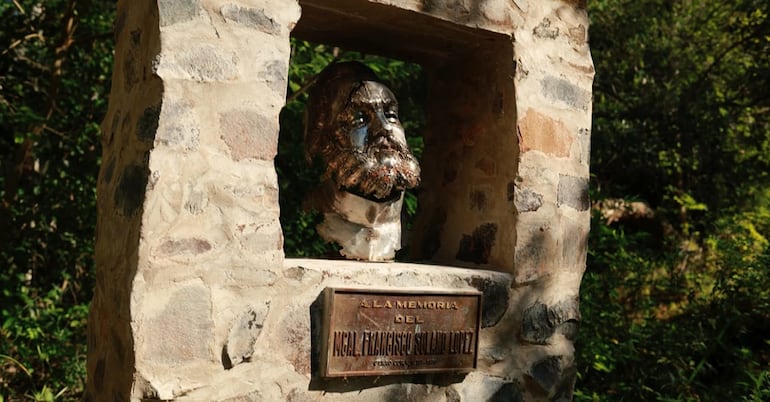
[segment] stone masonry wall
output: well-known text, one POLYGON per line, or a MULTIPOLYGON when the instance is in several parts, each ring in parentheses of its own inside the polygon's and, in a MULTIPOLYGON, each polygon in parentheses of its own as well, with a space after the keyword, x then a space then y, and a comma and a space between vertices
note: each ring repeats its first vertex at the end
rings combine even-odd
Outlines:
POLYGON ((251 310, 242 300, 258 300, 260 286, 281 270, 283 258, 276 175, 272 162, 277 150, 278 116, 284 103, 289 57, 289 34, 301 11, 297 3, 289 1, 271 6, 271 2, 184 0, 134 1, 119 1, 116 25, 116 55, 110 106, 104 122, 104 162, 98 183, 99 213, 97 249, 97 288, 90 314, 87 400, 95 401, 161 397, 166 399, 206 382, 210 363, 221 360, 221 347, 232 319, 251 310))
POLYGON ((587 187, 593 69, 587 42, 588 18, 580 1, 542 0, 172 0, 140 1, 120 0, 115 28, 116 52, 109 109, 103 124, 104 155, 98 183, 97 282, 89 317, 87 401, 139 401, 162 400, 212 401, 409 400, 461 401, 494 400, 569 400, 575 377, 573 344, 579 320, 578 291, 585 261, 589 217, 587 187), (419 258, 472 269, 424 265, 284 260, 279 215, 277 178, 273 163, 278 139, 278 115, 284 104, 290 49, 288 40, 304 11, 309 22, 297 32, 319 40, 337 41, 421 61, 430 80, 424 183, 416 234, 419 258), (466 376, 390 377, 324 381, 315 375, 312 354, 313 303, 326 286, 398 287, 483 290, 485 296, 478 370, 466 376), (391 38, 413 37, 405 52, 391 38), (356 23, 320 25, 329 16, 356 23), (364 29, 345 36, 346 26, 364 29))
POLYGON ((512 42, 508 39, 476 51, 466 58, 428 68, 428 123, 424 138, 426 151, 422 162, 423 170, 413 252, 418 258, 447 264, 480 267, 513 273, 516 232, 510 229, 516 225, 516 212, 511 188, 517 176, 518 160, 518 143, 516 135, 516 107, 511 62, 513 55, 512 42))

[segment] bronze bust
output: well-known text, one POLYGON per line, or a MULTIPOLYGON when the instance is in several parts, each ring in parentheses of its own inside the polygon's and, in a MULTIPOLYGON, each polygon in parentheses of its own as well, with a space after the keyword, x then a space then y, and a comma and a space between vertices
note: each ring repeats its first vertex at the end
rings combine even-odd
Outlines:
POLYGON ((404 131, 398 117, 398 103, 394 95, 367 66, 356 62, 345 62, 330 65, 322 71, 310 92, 305 117, 305 132, 304 137, 306 157, 309 162, 316 158, 320 159, 325 167, 321 186, 308 197, 310 205, 324 214, 324 221, 318 228, 319 234, 328 241, 334 241, 342 246, 341 253, 349 259, 380 261, 392 260, 401 245, 400 213, 404 190, 419 185, 420 166, 408 147, 404 131))

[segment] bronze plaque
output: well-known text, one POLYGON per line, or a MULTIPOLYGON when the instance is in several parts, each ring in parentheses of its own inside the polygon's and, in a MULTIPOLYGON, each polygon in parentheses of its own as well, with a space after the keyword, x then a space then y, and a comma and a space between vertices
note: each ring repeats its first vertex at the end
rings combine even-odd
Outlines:
POLYGON ((324 326, 322 330, 321 368, 323 377, 334 377, 433 373, 442 372, 460 373, 470 371, 476 368, 478 340, 481 312, 481 293, 476 291, 411 291, 327 288, 325 298, 324 326))

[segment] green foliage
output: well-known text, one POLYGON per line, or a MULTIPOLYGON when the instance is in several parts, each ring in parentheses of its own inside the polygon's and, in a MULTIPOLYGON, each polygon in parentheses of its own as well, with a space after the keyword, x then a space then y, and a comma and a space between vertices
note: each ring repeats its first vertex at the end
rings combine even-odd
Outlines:
POLYGON ((100 156, 99 123, 105 112, 112 56, 112 27, 114 3, 50 0, 45 2, 19 1, 0 3, 0 121, 0 199, 0 261, 3 265, 0 275, 0 354, 0 392, 10 400, 25 398, 48 400, 76 397, 83 387, 85 355, 85 324, 93 283, 92 273, 93 237, 95 222, 95 181, 100 156))
POLYGON ((592 52, 596 66, 593 169, 603 192, 638 196, 668 215, 671 220, 686 223, 690 215, 680 200, 685 199, 708 208, 707 216, 712 217, 724 207, 750 200, 756 190, 767 186, 770 179, 770 102, 766 88, 770 88, 770 22, 767 1, 741 0, 729 2, 648 0, 644 1, 602 0, 590 2, 592 52))
POLYGON ((581 366, 576 391, 576 400, 766 400, 770 389, 770 325, 766 322, 770 306, 770 242, 770 197, 768 177, 770 157, 770 68, 770 5, 763 1, 742 0, 730 2, 597 0, 589 3, 592 52, 596 68, 592 169, 595 173, 595 200, 607 197, 646 200, 657 212, 646 224, 659 227, 658 232, 631 221, 609 225, 597 216, 592 223, 588 268, 581 288, 583 324, 577 346, 581 366))
POLYGON ((590 245, 589 268, 583 280, 581 308, 584 320, 576 347, 582 367, 577 387, 577 400, 734 400, 767 391, 766 377, 770 360, 770 325, 765 320, 770 307, 770 279, 766 274, 770 261, 770 249, 765 238, 756 238, 755 234, 730 219, 721 224, 720 236, 711 238, 701 250, 662 251, 650 248, 642 235, 607 226, 596 218, 590 245))

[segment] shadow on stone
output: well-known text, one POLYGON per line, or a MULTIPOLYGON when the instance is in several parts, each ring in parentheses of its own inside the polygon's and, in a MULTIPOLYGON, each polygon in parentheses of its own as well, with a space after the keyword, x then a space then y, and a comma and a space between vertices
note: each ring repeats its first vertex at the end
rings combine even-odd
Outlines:
POLYGON ((502 386, 493 394, 489 400, 489 402, 524 402, 523 395, 522 397, 521 391, 517 385, 513 383, 507 383, 502 386))
POLYGON ((490 278, 474 277, 469 282, 469 284, 483 293, 483 299, 481 326, 484 328, 495 326, 502 318, 507 310, 509 302, 509 291, 510 283, 505 283, 491 280, 490 278))
POLYGON ((232 369, 233 365, 231 361, 227 352, 227 346, 226 344, 222 346, 221 356, 222 364, 224 369, 227 370, 232 369))

